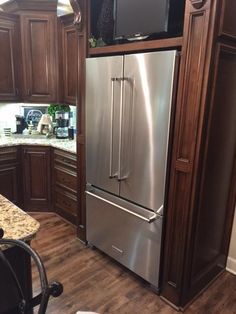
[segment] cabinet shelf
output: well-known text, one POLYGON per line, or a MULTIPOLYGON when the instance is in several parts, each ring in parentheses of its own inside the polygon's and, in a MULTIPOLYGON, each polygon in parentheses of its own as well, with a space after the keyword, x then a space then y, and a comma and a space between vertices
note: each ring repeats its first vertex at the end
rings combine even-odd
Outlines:
POLYGON ((157 49, 168 48, 180 48, 182 47, 183 37, 174 37, 176 38, 171 38, 155 40, 135 42, 123 44, 115 45, 100 47, 93 48, 89 48, 88 52, 90 56, 101 55, 105 55, 119 53, 138 51, 144 51, 157 49))

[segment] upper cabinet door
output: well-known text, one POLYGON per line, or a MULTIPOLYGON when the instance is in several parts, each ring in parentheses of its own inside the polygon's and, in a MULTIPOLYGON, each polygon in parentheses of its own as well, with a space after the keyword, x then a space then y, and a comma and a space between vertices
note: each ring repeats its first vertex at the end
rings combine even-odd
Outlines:
POLYGON ((49 102, 56 101, 57 97, 57 83, 58 79, 57 60, 58 62, 56 44, 56 19, 55 15, 47 14, 23 14, 21 17, 22 52, 23 56, 24 87, 24 100, 35 102, 49 102))
POLYGON ((64 92, 64 102, 71 104, 76 104, 77 88, 77 78, 78 68, 77 70, 78 62, 78 37, 77 32, 73 24, 71 24, 62 26, 62 40, 63 62, 63 70, 64 92))
POLYGON ((18 91, 19 89, 17 81, 17 76, 18 72, 16 67, 17 65, 17 50, 16 52, 17 47, 16 28, 17 22, 13 19, 8 18, 3 16, 3 13, 0 17, 0 100, 18 100, 18 91))

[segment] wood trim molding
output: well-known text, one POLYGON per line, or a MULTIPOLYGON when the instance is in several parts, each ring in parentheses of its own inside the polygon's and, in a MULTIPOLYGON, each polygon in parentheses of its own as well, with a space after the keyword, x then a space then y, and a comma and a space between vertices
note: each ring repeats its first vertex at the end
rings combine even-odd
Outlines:
POLYGON ((203 118, 206 101, 206 88, 208 80, 212 48, 215 14, 215 8, 211 0, 205 1, 190 0, 186 2, 184 30, 181 62, 175 121, 175 136, 173 144, 173 151, 171 163, 169 193, 166 213, 165 244, 163 266, 163 278, 161 295, 171 303, 180 308, 185 306, 189 300, 190 292, 186 293, 184 286, 185 266, 189 257, 186 254, 192 234, 192 229, 193 209, 196 185, 197 170, 199 163, 199 150, 201 142, 203 118))
POLYGON ((195 9, 199 9, 203 7, 206 1, 207 0, 191 0, 189 1, 193 4, 192 5, 195 9))
POLYGON ((236 26, 234 17, 234 13, 236 8, 236 2, 233 0, 222 0, 222 4, 219 10, 220 10, 220 18, 219 16, 220 21, 219 25, 218 36, 222 36, 224 39, 236 41, 236 26))
POLYGON ((49 11, 56 12, 57 8, 57 0, 53 0, 47 1, 43 0, 33 0, 35 1, 29 0, 13 0, 5 3, 1 5, 1 9, 2 8, 4 12, 15 13, 19 13, 19 11, 26 11, 24 10, 31 11, 49 11))

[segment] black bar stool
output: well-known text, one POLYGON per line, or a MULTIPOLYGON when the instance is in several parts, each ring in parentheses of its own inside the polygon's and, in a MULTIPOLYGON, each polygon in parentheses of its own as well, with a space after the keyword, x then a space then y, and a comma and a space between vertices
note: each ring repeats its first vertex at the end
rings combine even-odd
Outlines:
POLYGON ((23 314, 30 313, 35 306, 39 305, 38 314, 45 314, 50 296, 57 297, 62 294, 63 290, 62 284, 58 282, 53 282, 49 285, 48 282, 45 269, 41 259, 37 252, 33 250, 30 246, 21 240, 3 239, 4 232, 0 227, 0 245, 16 246, 23 250, 27 252, 34 261, 37 267, 39 275, 41 288, 41 293, 34 297, 30 300, 26 302, 22 289, 15 273, 12 267, 9 262, 6 258, 3 251, 0 250, 0 272, 1 276, 0 281, 1 292, 0 299, 0 314, 23 314))

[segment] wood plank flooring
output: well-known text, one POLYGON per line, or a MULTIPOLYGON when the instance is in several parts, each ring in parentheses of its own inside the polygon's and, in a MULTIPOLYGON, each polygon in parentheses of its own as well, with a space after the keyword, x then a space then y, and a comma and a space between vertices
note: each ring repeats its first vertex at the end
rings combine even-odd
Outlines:
MULTIPOLYGON (((47 313, 54 314, 73 314, 77 311, 94 311, 98 313, 137 314, 171 314, 178 313, 158 297, 143 280, 137 277, 105 255, 97 250, 86 247, 76 238, 76 228, 55 214, 39 213, 30 214, 39 221, 41 226, 36 238, 32 242, 32 247, 37 250, 44 262, 46 268, 49 281, 56 279, 63 283, 64 291, 60 297, 50 300, 47 313)), ((188 314, 236 314, 236 276, 229 273, 225 272, 184 312, 188 314)), ((34 291, 37 292, 39 287, 38 282, 35 277, 36 271, 33 266, 34 291)))

